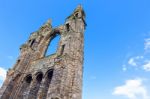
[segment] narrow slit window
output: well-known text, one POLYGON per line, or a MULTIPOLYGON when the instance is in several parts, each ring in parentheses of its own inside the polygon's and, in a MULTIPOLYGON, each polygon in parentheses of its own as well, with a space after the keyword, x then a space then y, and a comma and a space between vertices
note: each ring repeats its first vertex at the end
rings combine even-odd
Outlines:
POLYGON ((65 45, 62 45, 62 46, 61 50, 60 55, 62 55, 64 51, 65 45))
POLYGON ((68 22, 66 25, 67 32, 68 31, 70 31, 70 26, 68 22))
POLYGON ((76 13, 75 16, 78 17, 78 13, 76 13))
POLYGON ((32 41, 30 45, 30 47, 32 47, 35 41, 35 39, 33 40, 32 41))

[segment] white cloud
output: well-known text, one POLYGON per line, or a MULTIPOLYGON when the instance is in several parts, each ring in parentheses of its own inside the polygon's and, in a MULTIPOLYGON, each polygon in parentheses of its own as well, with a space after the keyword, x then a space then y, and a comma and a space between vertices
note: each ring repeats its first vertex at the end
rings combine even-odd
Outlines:
POLYGON ((128 64, 133 66, 137 66, 137 63, 136 63, 134 58, 130 58, 128 62, 128 64))
POLYGON ((129 59, 128 64, 132 66, 138 66, 140 61, 145 57, 143 56, 135 56, 137 57, 133 57, 129 59))
POLYGON ((144 45, 143 50, 144 48, 143 54, 132 57, 130 57, 125 65, 127 66, 125 67, 123 67, 122 70, 125 71, 128 69, 128 66, 132 66, 137 70, 138 69, 143 70, 149 72, 150 72, 150 37, 146 38, 144 40, 144 45))
POLYGON ((150 99, 148 96, 147 91, 145 87, 142 82, 142 79, 134 79, 132 80, 127 80, 125 84, 126 85, 119 86, 114 89, 113 95, 120 95, 128 97, 128 99, 140 99, 137 97, 141 96, 142 98, 143 99, 150 99))
POLYGON ((145 39, 144 48, 146 51, 150 49, 150 38, 146 38, 148 39, 145 39))
POLYGON ((5 68, 0 67, 0 80, 4 81, 6 77, 7 70, 3 69, 5 68))
POLYGON ((147 62, 147 63, 143 65, 143 69, 146 71, 150 71, 150 61, 147 62))
MULTIPOLYGON (((143 56, 139 57, 138 55, 137 57, 131 58, 129 59, 128 64, 135 67, 137 69, 142 69, 148 72, 150 72, 150 60, 146 59, 145 60, 143 56)), ((123 67, 123 71, 126 71, 127 70, 127 66, 125 67, 123 67)))
POLYGON ((126 67, 127 68, 123 68, 124 70, 122 71, 126 71, 128 68, 128 66, 132 66, 135 67, 133 68, 137 70, 140 69, 141 70, 142 69, 146 71, 150 71, 150 65, 150 61, 146 55, 140 55, 142 56, 137 56, 129 58, 128 62, 127 63, 126 65, 125 63, 126 67), (149 61, 149 62, 147 61, 148 59, 149 61))

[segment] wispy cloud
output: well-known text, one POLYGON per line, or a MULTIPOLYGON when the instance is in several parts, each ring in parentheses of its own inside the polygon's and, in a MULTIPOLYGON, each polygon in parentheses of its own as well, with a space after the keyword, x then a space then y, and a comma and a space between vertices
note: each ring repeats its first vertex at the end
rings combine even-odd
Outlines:
POLYGON ((144 47, 145 51, 150 51, 150 38, 146 38, 145 40, 144 47))
POLYGON ((140 99, 138 98, 139 96, 142 97, 142 99, 150 99, 150 97, 149 97, 147 92, 148 92, 146 88, 143 83, 143 80, 139 78, 137 79, 135 79, 127 80, 124 85, 116 87, 113 92, 113 95, 119 95, 128 97, 128 99, 140 99))
POLYGON ((149 58, 150 54, 150 38, 146 38, 145 40, 144 38, 144 46, 143 50, 144 50, 143 54, 131 57, 130 57, 125 65, 126 65, 126 69, 128 69, 128 66, 131 66, 137 69, 139 69, 150 72, 150 56, 149 58))
POLYGON ((134 58, 130 58, 128 62, 128 64, 133 66, 137 66, 137 64, 134 58))
POLYGON ((143 65, 143 69, 146 71, 150 71, 150 60, 145 64, 143 65))
POLYGON ((128 66, 131 66, 137 69, 140 68, 141 68, 141 67, 144 63, 145 61, 144 56, 133 56, 135 57, 130 57, 126 65, 126 69, 128 66))

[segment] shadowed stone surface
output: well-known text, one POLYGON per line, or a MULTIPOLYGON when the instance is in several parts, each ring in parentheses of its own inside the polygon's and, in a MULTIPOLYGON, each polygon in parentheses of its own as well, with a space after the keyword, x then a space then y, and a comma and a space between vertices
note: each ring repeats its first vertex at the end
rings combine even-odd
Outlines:
POLYGON ((20 48, 20 55, 16 63, 13 67, 13 68, 8 71, 6 79, 3 85, 0 90, 0 99, 81 99, 82 97, 82 87, 83 65, 83 61, 84 35, 85 25, 86 27, 85 18, 85 14, 81 6, 78 6, 73 13, 66 20, 65 24, 58 27, 54 28, 51 26, 51 22, 49 19, 43 26, 42 25, 38 31, 32 33, 29 38, 28 41, 23 44, 20 48), (53 54, 45 57, 45 56, 48 46, 51 42, 57 35, 60 35, 60 39, 56 53, 53 54))

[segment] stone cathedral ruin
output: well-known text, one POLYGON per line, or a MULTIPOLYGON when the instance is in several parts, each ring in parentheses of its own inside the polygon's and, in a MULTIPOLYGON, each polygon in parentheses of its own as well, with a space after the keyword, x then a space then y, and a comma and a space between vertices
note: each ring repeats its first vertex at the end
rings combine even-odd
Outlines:
POLYGON ((83 61, 84 35, 84 31, 86 26, 85 19, 85 15, 84 11, 81 6, 78 6, 75 10, 70 16, 66 18, 64 25, 59 26, 55 28, 52 27, 51 22, 49 19, 43 26, 42 25, 38 31, 32 33, 29 38, 20 48, 20 55, 18 59, 12 69, 8 70, 6 79, 3 84, 0 90, 0 99, 82 99, 82 88, 83 66, 83 61), (51 42, 57 35, 60 35, 60 40, 57 48, 56 53, 53 54, 48 56, 45 56, 46 50, 47 52, 48 47, 51 42))

